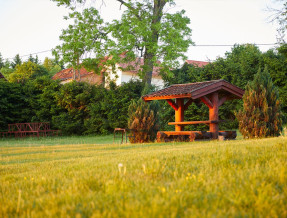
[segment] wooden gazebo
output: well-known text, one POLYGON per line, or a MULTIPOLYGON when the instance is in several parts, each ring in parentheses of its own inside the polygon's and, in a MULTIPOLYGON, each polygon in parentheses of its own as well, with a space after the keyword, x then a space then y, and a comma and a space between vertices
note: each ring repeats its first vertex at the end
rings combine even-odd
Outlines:
POLYGON ((210 138, 217 139, 219 135, 228 138, 236 138, 236 133, 229 131, 219 131, 219 122, 220 122, 218 114, 219 108, 226 100, 241 99, 244 93, 244 90, 224 80, 213 80, 209 81, 185 84, 176 84, 155 92, 149 94, 142 97, 144 101, 161 100, 166 100, 171 107, 175 110, 175 122, 170 122, 169 125, 175 125, 175 131, 162 131, 157 133, 158 141, 170 137, 181 136, 178 138, 189 135, 190 141, 201 138, 210 138), (199 102, 199 101, 203 102, 209 109, 209 120, 205 121, 184 121, 184 111, 194 102, 199 102), (209 132, 193 131, 184 131, 184 125, 205 124, 209 125, 209 132))

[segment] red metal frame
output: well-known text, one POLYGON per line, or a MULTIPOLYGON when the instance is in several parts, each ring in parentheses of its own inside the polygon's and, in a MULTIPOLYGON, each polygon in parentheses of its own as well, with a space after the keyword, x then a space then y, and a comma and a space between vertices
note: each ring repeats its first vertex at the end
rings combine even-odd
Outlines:
POLYGON ((40 122, 36 123, 22 123, 8 124, 8 132, 0 132, 0 134, 2 137, 6 136, 10 136, 14 134, 15 138, 20 138, 28 136, 32 136, 33 137, 38 136, 36 137, 43 136, 52 136, 57 135, 59 134, 59 130, 51 130, 50 127, 50 123, 46 122, 40 122))

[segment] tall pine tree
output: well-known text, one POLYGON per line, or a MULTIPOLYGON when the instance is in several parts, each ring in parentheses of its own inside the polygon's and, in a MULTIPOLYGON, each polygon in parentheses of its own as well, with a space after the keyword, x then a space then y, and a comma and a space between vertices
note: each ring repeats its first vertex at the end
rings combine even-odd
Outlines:
POLYGON ((239 129, 242 134, 244 138, 259 138, 271 136, 279 136, 282 129, 281 111, 280 107, 279 98, 277 87, 275 87, 273 83, 269 73, 266 66, 264 72, 260 68, 255 76, 253 81, 247 84, 245 93, 243 97, 243 109, 237 113, 237 117, 239 121, 239 129))

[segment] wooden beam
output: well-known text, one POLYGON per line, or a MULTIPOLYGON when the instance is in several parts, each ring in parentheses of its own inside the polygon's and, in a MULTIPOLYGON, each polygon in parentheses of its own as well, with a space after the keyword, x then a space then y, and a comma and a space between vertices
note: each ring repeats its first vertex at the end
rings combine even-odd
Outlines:
POLYGON ((219 100, 218 104, 219 108, 227 99, 228 101, 228 97, 226 96, 224 96, 220 99, 219 100))
POLYGON ((171 107, 176 111, 178 110, 178 106, 174 101, 170 99, 166 99, 166 100, 171 107))
POLYGON ((213 109, 213 103, 209 100, 211 99, 209 99, 205 96, 201 97, 200 96, 200 100, 207 106, 211 109, 212 107, 213 109))
MULTIPOLYGON (((209 120, 218 120, 219 116, 218 115, 219 104, 217 103, 219 102, 218 97, 218 92, 216 92, 212 94, 211 99, 213 107, 211 108, 209 108, 209 120)), ((211 134, 212 132, 213 139, 217 139, 218 138, 218 134, 219 128, 218 123, 212 123, 209 125, 210 129, 211 134)))
POLYGON ((207 121, 190 121, 174 122, 169 122, 168 125, 186 125, 201 124, 205 124, 209 125, 207 124, 218 123, 222 121, 216 120, 209 120, 207 121))
POLYGON ((184 106, 184 110, 187 110, 190 105, 191 105, 193 101, 194 100, 190 98, 185 104, 184 106))
MULTIPOLYGON (((176 103, 178 106, 178 110, 175 111, 175 122, 180 122, 184 121, 184 99, 182 98, 178 98, 176 99, 176 103)), ((179 125, 175 125, 175 131, 182 131, 184 130, 184 126, 179 125)))
POLYGON ((160 100, 172 99, 183 98, 190 98, 192 97, 191 94, 179 94, 177 95, 160 96, 154 96, 152 97, 144 96, 141 98, 145 101, 160 100))

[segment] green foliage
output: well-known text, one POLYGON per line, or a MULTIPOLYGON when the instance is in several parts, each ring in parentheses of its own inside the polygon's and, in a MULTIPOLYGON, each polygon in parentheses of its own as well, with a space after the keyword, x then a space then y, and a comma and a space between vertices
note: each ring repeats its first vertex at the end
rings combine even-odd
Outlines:
POLYGON ((57 128, 62 130, 64 134, 69 134, 67 135, 76 134, 81 134, 85 131, 84 124, 84 120, 88 118, 87 107, 91 102, 92 97, 94 92, 94 86, 88 85, 90 84, 84 83, 72 82, 60 87, 59 91, 55 93, 55 100, 58 106, 62 109, 60 113, 52 117, 52 122, 57 128))
POLYGON ((173 70, 172 73, 173 74, 163 74, 162 77, 165 82, 165 86, 169 86, 173 84, 180 84, 196 82, 201 81, 200 77, 201 71, 204 69, 191 65, 189 65, 185 63, 181 68, 173 70))
MULTIPOLYGON (((75 11, 69 14, 69 16, 64 19, 69 19, 73 21, 73 24, 70 24, 67 29, 63 30, 61 36, 59 37, 62 42, 62 45, 57 46, 53 53, 57 59, 61 58, 62 62, 70 64, 76 71, 74 73, 74 78, 81 76, 76 74, 76 72, 79 69, 84 65, 89 65, 87 66, 90 70, 91 66, 90 61, 91 61, 91 57, 84 61, 84 54, 86 57, 88 53, 94 55, 99 59, 103 58, 107 54, 109 43, 108 34, 103 20, 100 16, 99 12, 95 8, 91 7, 83 10, 82 13, 75 11)), ((93 66, 91 70, 99 72, 95 70, 96 66, 93 61, 93 66)))
POLYGON ((11 66, 11 64, 8 59, 4 62, 3 63, 3 64, 1 68, 0 67, 0 72, 6 77, 4 78, 8 78, 10 74, 14 72, 14 70, 11 66))
POLYGON ((1 53, 0 54, 0 69, 5 66, 4 60, 1 53))
POLYGON ((272 80, 266 67, 263 72, 259 69, 257 74, 254 76, 254 80, 247 85, 245 93, 243 97, 243 109, 237 113, 237 117, 239 121, 239 129, 242 134, 244 138, 258 138, 272 136, 279 136, 282 129, 282 125, 280 105, 279 101, 278 92, 277 88, 273 84, 272 80))
POLYGON ((21 65, 22 63, 22 61, 19 54, 17 54, 14 58, 12 63, 11 61, 11 66, 14 70, 15 69, 17 65, 21 65))
POLYGON ((128 109, 130 104, 132 100, 137 99, 141 96, 141 93, 143 88, 143 84, 138 81, 130 81, 129 83, 125 83, 121 86, 118 87, 114 84, 110 84, 110 89, 106 89, 102 87, 97 87, 92 99, 93 103, 88 106, 88 112, 90 116, 85 122, 85 125, 87 129, 86 133, 106 134, 113 131, 114 128, 128 128, 128 118, 129 114, 128 109))
POLYGON ((28 120, 26 113, 28 109, 29 108, 21 86, 19 85, 21 84, 10 83, 3 80, 0 80, 0 97, 1 95, 0 102, 0 131, 3 130, 7 130, 7 128, 8 124, 13 123, 20 122, 24 122, 28 120))
POLYGON ((141 98, 137 101, 132 101, 129 107, 128 114, 128 128, 133 130, 129 139, 131 143, 137 143, 152 142, 155 140, 157 132, 159 129, 159 115, 158 117, 159 106, 156 102, 148 103, 144 102, 141 98))
POLYGON ((47 57, 44 59, 43 66, 48 72, 48 75, 51 77, 55 75, 55 74, 63 69, 64 69, 64 68, 57 59, 50 59, 47 57))
POLYGON ((161 66, 163 71, 168 72, 170 68, 173 68, 179 65, 178 59, 180 58, 185 59, 184 53, 185 53, 192 42, 190 38, 191 30, 188 26, 190 19, 184 16, 185 10, 173 14, 169 14, 163 10, 170 5, 176 4, 172 1, 167 1, 157 0, 155 1, 147 1, 143 2, 137 1, 134 2, 128 1, 123 4, 128 8, 123 14, 121 20, 115 20, 111 26, 113 37, 117 39, 118 43, 116 45, 118 51, 128 51, 131 58, 135 57, 138 54, 133 51, 137 51, 144 60, 144 65, 142 68, 142 74, 144 81, 148 84, 150 84, 152 75, 151 73, 154 66, 161 66), (161 60, 161 64, 156 61, 161 60))
POLYGON ((8 79, 10 82, 14 82, 23 83, 30 79, 35 79, 35 78, 40 76, 47 75, 48 73, 46 69, 40 65, 37 64, 30 61, 26 62, 24 62, 24 63, 20 65, 18 64, 16 67, 14 72, 10 74, 8 79))
POLYGON ((38 56, 36 55, 35 59, 30 53, 28 60, 29 61, 36 64, 40 64, 39 59, 38 61, 38 56))
MULTIPOLYGON (((185 10, 171 14, 166 12, 168 7, 175 4, 173 0, 164 0, 132 1, 128 0, 126 1, 118 0, 118 2, 126 7, 120 20, 115 20, 111 23, 106 23, 101 19, 97 10, 93 8, 85 9, 82 14, 74 12, 69 15, 69 18, 75 19, 74 25, 70 25, 68 29, 64 31, 60 38, 64 43, 56 48, 58 54, 63 54, 62 57, 65 62, 70 62, 73 67, 79 66, 79 59, 88 52, 96 55, 93 57, 85 58, 82 62, 83 65, 93 66, 104 67, 101 65, 112 66, 117 62, 123 62, 134 61, 137 56, 144 57, 144 63, 141 76, 147 84, 151 85, 152 72, 154 66, 161 66, 163 72, 167 72, 172 68, 179 66, 179 58, 185 59, 184 54, 192 43, 190 38, 191 30, 188 26, 190 22, 189 18, 185 16, 185 10), (102 59, 107 56, 112 57, 103 63, 102 59), (125 58, 121 55, 125 52, 125 58), (163 63, 158 63, 159 59, 163 63)), ((54 0, 61 5, 67 5, 74 10, 76 9, 70 6, 77 2, 82 4, 81 0, 70 1, 54 0)))
MULTIPOLYGON (((270 75, 274 83, 278 88, 280 101, 282 110, 286 118, 287 110, 287 79, 287 57, 284 53, 284 47, 283 45, 278 49, 280 51, 272 50, 262 53, 256 46, 249 44, 244 45, 236 45, 233 47, 231 52, 227 52, 225 58, 219 58, 215 61, 201 68, 186 64, 180 69, 173 70, 173 76, 168 75, 163 77, 165 81, 166 86, 179 83, 183 83, 200 82, 210 80, 223 79, 244 89, 247 83, 252 80, 260 67, 267 66, 270 72, 270 75)), ((227 122, 220 123, 220 129, 234 129, 238 127, 238 122, 235 115, 235 112, 242 108, 242 100, 235 100, 233 101, 227 101, 220 107, 219 112, 220 119, 229 121, 227 122)), ((185 114, 185 120, 197 120, 208 119, 208 109, 203 104, 192 104, 185 114)), ((174 119, 174 112, 166 102, 162 103, 163 113, 160 113, 161 117, 162 128, 168 130, 173 129, 166 124, 174 119)), ((201 130, 205 128, 200 126, 196 127, 188 127, 185 129, 194 129, 201 130)), ((283 120, 287 120, 286 119, 283 115, 283 120)))
POLYGON ((96 86, 85 83, 80 83, 76 82, 60 85, 58 81, 53 81, 47 76, 41 76, 34 79, 30 79, 21 84, 1 81, 0 94, 1 94, 0 105, 0 130, 7 130, 8 123, 27 122, 50 122, 52 129, 60 129, 64 135, 101 134, 107 134, 113 132, 114 128, 118 127, 127 128, 128 108, 131 100, 138 99, 141 95, 143 84, 138 81, 133 81, 126 83, 119 87, 110 84, 111 89, 106 89, 100 86, 96 86))
POLYGON ((283 54, 281 49, 285 46, 283 45, 277 49, 279 52, 272 50, 270 50, 263 54, 263 60, 265 65, 267 66, 274 85, 278 87, 279 97, 280 102, 282 111, 284 114, 283 120, 284 120, 286 124, 287 120, 287 78, 287 57, 284 53, 283 54))

